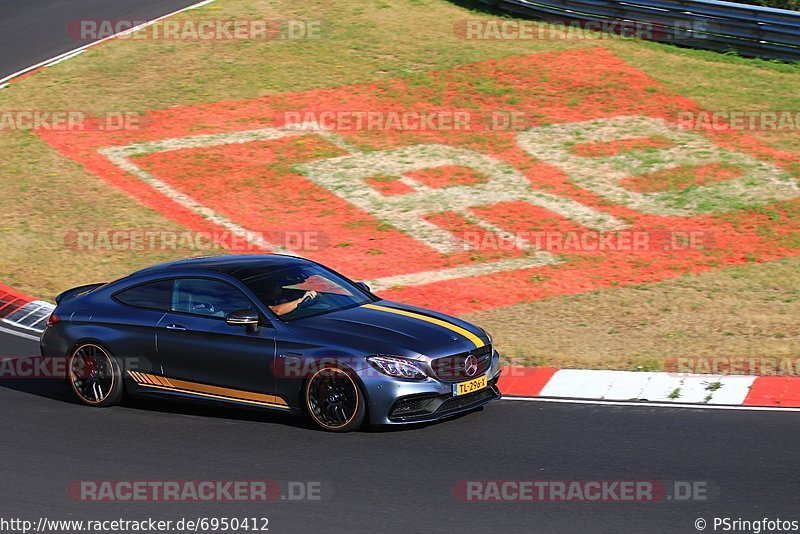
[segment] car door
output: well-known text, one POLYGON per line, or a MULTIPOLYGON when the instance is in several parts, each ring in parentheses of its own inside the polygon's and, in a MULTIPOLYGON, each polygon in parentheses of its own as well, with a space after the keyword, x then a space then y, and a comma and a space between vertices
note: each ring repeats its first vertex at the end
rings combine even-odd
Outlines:
MULTIPOLYGON (((105 306, 98 309, 90 318, 93 323, 113 327, 113 338, 108 340, 115 355, 123 361, 126 370, 160 374, 159 358, 156 348, 156 336, 160 321, 169 310, 172 296, 172 279, 167 279, 141 283, 117 292, 112 296, 117 306, 105 306)), ((69 317, 73 324, 85 319, 80 310, 69 317)))
POLYGON ((204 393, 204 396, 230 396, 234 398, 253 398, 243 393, 275 394, 275 378, 272 368, 275 355, 274 331, 270 325, 257 328, 227 325, 225 318, 232 312, 246 309, 257 311, 257 307, 235 286, 223 280, 198 277, 175 279, 170 310, 160 321, 157 331, 157 349, 166 377, 185 381, 181 388, 204 393), (220 391, 224 387, 231 391, 220 391))

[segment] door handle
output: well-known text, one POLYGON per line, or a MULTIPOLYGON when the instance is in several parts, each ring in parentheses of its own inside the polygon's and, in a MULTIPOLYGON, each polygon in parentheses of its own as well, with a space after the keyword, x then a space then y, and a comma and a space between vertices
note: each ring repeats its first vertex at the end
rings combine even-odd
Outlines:
POLYGON ((186 329, 185 327, 180 325, 174 324, 170 324, 165 326, 165 329, 172 331, 185 331, 186 329))

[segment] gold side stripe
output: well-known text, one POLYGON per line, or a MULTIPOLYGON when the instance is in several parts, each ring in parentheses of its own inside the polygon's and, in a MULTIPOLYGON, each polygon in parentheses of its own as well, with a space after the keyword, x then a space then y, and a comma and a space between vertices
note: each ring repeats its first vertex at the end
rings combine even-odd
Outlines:
POLYGON ((190 390, 185 390, 178 388, 145 384, 141 384, 145 387, 152 389, 159 389, 172 392, 191 394, 197 396, 222 400, 253 405, 285 409, 289 409, 289 406, 285 404, 261 402, 238 398, 216 395, 190 390))
POLYGON ((208 397, 260 405, 288 408, 286 401, 278 396, 244 391, 175 379, 171 379, 158 375, 154 375, 147 373, 128 371, 138 385, 153 388, 192 394, 208 397))
POLYGON ((130 371, 129 372, 138 383, 146 382, 144 378, 141 373, 130 371))
POLYGON ((278 396, 262 394, 202 384, 174 379, 168 381, 171 386, 178 388, 198 392, 230 397, 261 402, 286 405, 285 401, 278 396))
POLYGON ((173 387, 173 386, 169 380, 168 380, 164 377, 158 375, 154 375, 154 377, 158 382, 160 384, 166 387, 173 387))
POLYGON ((410 317, 441 326, 453 332, 457 333, 471 341, 478 349, 486 344, 480 338, 465 329, 451 323, 438 319, 420 314, 403 310, 372 304, 365 304, 362 307, 410 317))

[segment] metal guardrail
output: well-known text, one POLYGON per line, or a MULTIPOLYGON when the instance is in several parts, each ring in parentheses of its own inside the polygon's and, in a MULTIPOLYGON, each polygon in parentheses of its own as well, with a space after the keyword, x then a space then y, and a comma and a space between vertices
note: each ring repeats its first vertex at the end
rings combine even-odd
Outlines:
POLYGON ((516 0, 479 0, 481 3, 529 18, 558 22, 569 25, 578 24, 584 27, 607 24, 612 21, 651 30, 637 35, 643 38, 678 45, 724 52, 734 52, 743 56, 790 61, 800 61, 800 12, 714 0, 516 0))

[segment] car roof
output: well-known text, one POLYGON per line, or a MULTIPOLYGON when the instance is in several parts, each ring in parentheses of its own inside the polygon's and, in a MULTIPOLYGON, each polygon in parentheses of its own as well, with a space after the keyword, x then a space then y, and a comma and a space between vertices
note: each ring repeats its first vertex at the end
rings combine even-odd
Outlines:
POLYGON ((295 266, 299 267, 313 264, 313 262, 305 259, 292 256, 277 254, 252 254, 248 255, 229 255, 189 258, 151 266, 133 273, 131 277, 147 274, 153 274, 180 269, 201 269, 221 272, 243 280, 262 274, 266 271, 271 271, 295 266))

